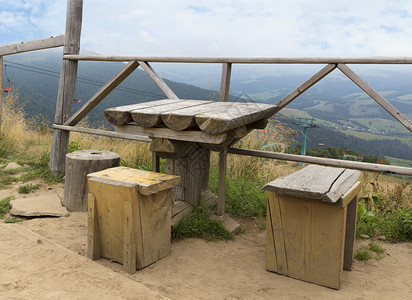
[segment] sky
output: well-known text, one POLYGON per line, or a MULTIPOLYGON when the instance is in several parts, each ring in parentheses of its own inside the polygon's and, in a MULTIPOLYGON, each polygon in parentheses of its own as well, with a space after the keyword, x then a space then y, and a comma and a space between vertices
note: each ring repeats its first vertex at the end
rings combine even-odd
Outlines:
MULTIPOLYGON (((105 55, 207 56, 246 56, 250 57, 269 56, 277 57, 292 56, 412 56, 412 1, 408 0, 334 0, 209 0, 205 1, 173 0, 153 0, 149 1, 129 0, 84 0, 81 45, 81 53, 94 52, 105 55)), ((0 45, 25 41, 63 34, 65 29, 66 0, 0 0, 0 45)))

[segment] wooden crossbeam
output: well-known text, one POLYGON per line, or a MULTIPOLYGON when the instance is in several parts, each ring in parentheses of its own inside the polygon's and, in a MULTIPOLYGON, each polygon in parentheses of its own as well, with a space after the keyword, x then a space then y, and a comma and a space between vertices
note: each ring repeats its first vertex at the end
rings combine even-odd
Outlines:
POLYGON ((412 64, 412 57, 384 57, 380 56, 374 57, 182 57, 160 56, 113 56, 91 55, 64 55, 64 59, 73 60, 100 61, 134 61, 157 62, 180 63, 226 63, 249 64, 336 64, 340 63, 347 64, 412 64))
POLYGON ((40 39, 25 42, 9 44, 8 45, 0 46, 0 56, 4 56, 14 54, 44 49, 64 46, 64 42, 65 36, 60 34, 59 36, 40 39))
POLYGON ((397 120, 406 128, 412 133, 412 122, 404 115, 399 111, 375 90, 364 81, 354 72, 348 67, 344 64, 338 64, 338 69, 340 70, 350 79, 357 85, 391 115, 397 120))
POLYGON ((69 126, 74 126, 85 116, 98 104, 112 91, 122 82, 139 66, 139 62, 130 62, 124 67, 108 82, 94 95, 73 115, 63 124, 69 126))
POLYGON ((169 99, 179 99, 166 83, 163 80, 146 61, 138 61, 139 63, 146 72, 158 86, 169 99))
POLYGON ((232 64, 230 63, 224 63, 222 66, 222 72, 221 83, 219 101, 222 102, 227 102, 228 100, 230 87, 230 83, 232 64))
POLYGON ((329 64, 326 66, 302 84, 281 100, 276 104, 278 107, 278 111, 285 107, 287 105, 307 90, 334 70, 337 66, 336 64, 329 64))

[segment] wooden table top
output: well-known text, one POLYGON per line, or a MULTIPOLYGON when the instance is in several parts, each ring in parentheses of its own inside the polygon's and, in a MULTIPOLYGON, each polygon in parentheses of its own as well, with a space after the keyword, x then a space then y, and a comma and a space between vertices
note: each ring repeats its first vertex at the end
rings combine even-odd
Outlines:
POLYGON ((279 108, 275 105, 271 105, 259 103, 227 102, 220 102, 196 100, 165 99, 131 105, 109 108, 104 111, 105 116, 110 123, 114 125, 125 125, 133 122, 140 127, 145 128, 167 128, 178 131, 194 130, 213 135, 225 133, 237 128, 251 124, 259 121, 266 120, 276 113, 279 108))

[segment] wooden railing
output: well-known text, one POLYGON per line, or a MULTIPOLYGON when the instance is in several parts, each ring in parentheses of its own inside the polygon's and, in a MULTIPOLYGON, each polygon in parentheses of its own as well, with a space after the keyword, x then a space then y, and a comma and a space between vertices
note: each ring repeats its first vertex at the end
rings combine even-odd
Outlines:
MULTIPOLYGON (((95 134, 150 142, 147 137, 132 136, 113 132, 85 128, 73 127, 140 65, 170 100, 178 98, 151 66, 150 62, 165 63, 222 63, 222 71, 219 101, 228 101, 232 64, 326 64, 326 66, 307 80, 277 103, 278 111, 286 106, 334 70, 338 69, 357 85, 408 130, 412 133, 412 122, 392 105, 382 96, 355 73, 347 64, 412 64, 412 57, 357 57, 353 58, 325 57, 303 57, 299 58, 277 57, 170 57, 144 56, 110 56, 88 55, 64 55, 64 60, 73 61, 85 60, 90 61, 105 61, 128 62, 128 64, 83 105, 76 113, 61 124, 54 124, 53 128, 65 131, 77 131, 91 134, 95 134)), ((270 153, 263 151, 231 148, 227 151, 234 154, 254 156, 303 162, 350 168, 381 172, 386 172, 412 176, 412 168, 353 162, 344 162, 337 160, 279 153, 270 153)))

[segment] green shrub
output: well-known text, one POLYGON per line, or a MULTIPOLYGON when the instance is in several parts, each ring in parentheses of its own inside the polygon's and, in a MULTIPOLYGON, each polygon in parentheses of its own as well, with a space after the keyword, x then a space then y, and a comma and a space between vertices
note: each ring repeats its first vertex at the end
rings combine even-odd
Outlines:
POLYGON ((38 189, 41 185, 42 184, 27 184, 18 187, 18 192, 24 194, 28 194, 38 189))
POLYGON ((0 201, 0 218, 4 216, 6 214, 11 210, 10 202, 12 199, 12 197, 8 197, 0 201))
POLYGON ((355 259, 362 261, 366 261, 370 259, 372 257, 372 253, 369 249, 365 249, 364 248, 356 250, 354 255, 355 259))
POLYGON ((172 231, 172 239, 194 238, 198 238, 203 239, 209 241, 222 240, 226 240, 233 239, 233 235, 224 228, 221 221, 211 219, 212 211, 209 207, 200 206, 195 208, 192 212, 181 219, 179 223, 172 231))

